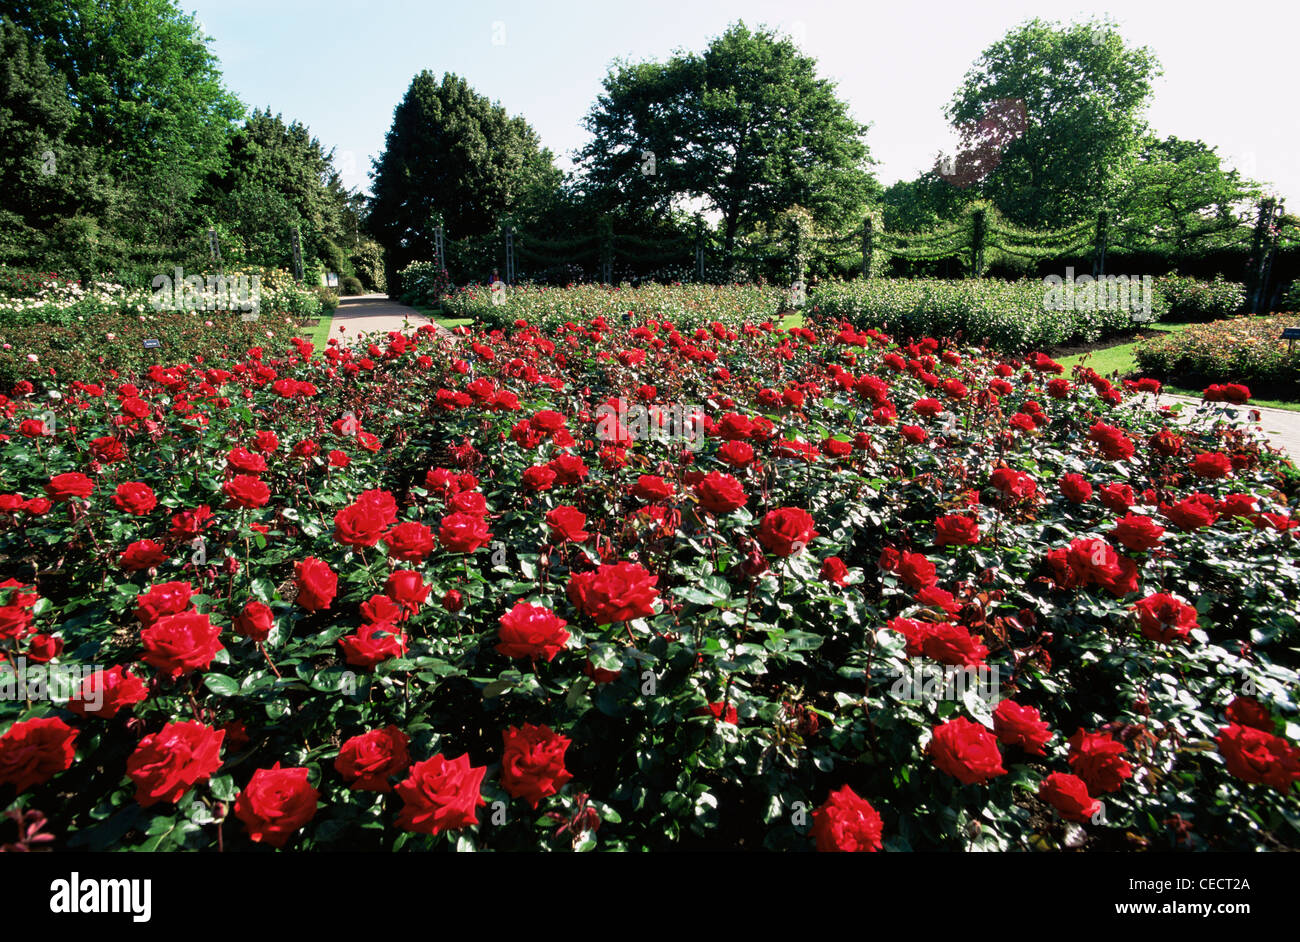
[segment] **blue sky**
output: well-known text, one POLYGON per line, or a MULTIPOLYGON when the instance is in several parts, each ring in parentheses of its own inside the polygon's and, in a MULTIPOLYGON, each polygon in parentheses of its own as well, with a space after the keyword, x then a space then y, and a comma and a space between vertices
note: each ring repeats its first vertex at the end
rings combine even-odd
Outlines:
POLYGON ((581 124, 613 59, 662 59, 676 49, 699 49, 736 19, 781 28, 818 60, 821 74, 835 81, 858 121, 872 125, 866 139, 883 183, 912 178, 953 142, 941 111, 982 49, 1019 23, 1034 16, 1062 21, 1110 16, 1128 42, 1153 47, 1164 69, 1148 117, 1157 132, 1201 139, 1217 147, 1226 160, 1300 208, 1300 115, 1290 48, 1300 31, 1300 3, 1287 2, 1183 0, 1075 2, 1000 0, 895 0, 891 2, 726 2, 722 0, 635 0, 631 2, 401 2, 397 0, 208 0, 183 2, 212 37, 228 84, 250 107, 262 106, 307 124, 326 147, 333 147, 346 184, 366 189, 371 158, 381 152, 393 109, 418 71, 462 74, 476 90, 526 118, 567 170, 567 156, 587 139, 581 124))

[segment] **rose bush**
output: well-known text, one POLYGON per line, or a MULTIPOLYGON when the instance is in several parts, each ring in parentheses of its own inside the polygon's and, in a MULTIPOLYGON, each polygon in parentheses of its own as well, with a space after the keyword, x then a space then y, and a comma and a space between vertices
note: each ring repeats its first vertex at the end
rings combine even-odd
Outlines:
POLYGON ((935 338, 899 343, 867 325, 811 318, 806 327, 572 315, 573 327, 520 324, 450 337, 429 328, 350 348, 270 345, 39 390, 19 382, 0 407, 0 808, 44 813, 56 847, 103 849, 692 848, 832 850, 1298 848, 1296 473, 1233 408, 1207 401, 1194 424, 1180 424, 1082 367, 1068 378, 1044 355, 1019 359, 935 338), (634 403, 685 422, 601 422, 601 410, 634 403), (948 668, 984 678, 960 690, 913 677, 948 668))

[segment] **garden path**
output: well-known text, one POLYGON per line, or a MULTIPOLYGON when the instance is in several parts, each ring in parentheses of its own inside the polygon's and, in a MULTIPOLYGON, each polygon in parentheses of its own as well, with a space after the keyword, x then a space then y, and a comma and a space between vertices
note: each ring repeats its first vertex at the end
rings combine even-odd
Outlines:
MULTIPOLYGON (((369 333, 416 328, 433 321, 413 308, 397 303, 381 293, 341 298, 331 326, 330 336, 342 340, 350 339, 369 333)), ((439 332, 445 332, 445 328, 439 327, 439 332)))

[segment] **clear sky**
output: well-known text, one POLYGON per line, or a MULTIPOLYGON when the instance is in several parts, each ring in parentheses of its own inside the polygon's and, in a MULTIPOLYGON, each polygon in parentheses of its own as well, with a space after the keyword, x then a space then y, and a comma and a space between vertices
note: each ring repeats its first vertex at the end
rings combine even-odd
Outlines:
POLYGON ((676 49, 700 50, 734 20, 782 28, 818 61, 820 74, 834 80, 858 121, 872 125, 866 137, 880 180, 887 184, 928 170, 954 140, 941 112, 981 51, 1015 25, 1035 16, 1065 22, 1109 15, 1127 42, 1153 48, 1163 68, 1147 118, 1157 132, 1206 141, 1235 167, 1287 199, 1289 210, 1300 209, 1300 123, 1294 49, 1300 30, 1300 4, 1293 0, 1064 0, 940 0, 741 2, 722 0, 460 0, 454 3, 375 0, 182 0, 212 37, 229 87, 250 106, 268 107, 306 125, 335 155, 347 185, 367 189, 371 158, 381 152, 394 109, 417 71, 457 72, 479 92, 526 118, 567 170, 569 155, 587 139, 581 124, 613 59, 662 59, 676 49))

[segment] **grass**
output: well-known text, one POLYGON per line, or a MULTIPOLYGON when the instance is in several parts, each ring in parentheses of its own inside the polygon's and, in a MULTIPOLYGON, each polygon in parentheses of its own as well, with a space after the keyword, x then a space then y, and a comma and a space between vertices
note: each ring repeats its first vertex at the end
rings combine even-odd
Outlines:
MULTIPOLYGON (((1058 358, 1068 371, 1077 363, 1085 363, 1101 375, 1110 376, 1117 373, 1121 378, 1133 378, 1140 372, 1133 352, 1139 344, 1135 341, 1123 344, 1058 358)), ((1257 398, 1253 397, 1249 404, 1260 406, 1300 412, 1300 402, 1257 398)), ((1194 326, 1196 322, 1165 322, 1151 325, 1151 332, 1178 332, 1194 326)), ((1203 390, 1193 390, 1165 383, 1162 391, 1199 399, 1203 390)))
POLYGON ((413 309, 432 320, 439 325, 448 329, 464 325, 470 325, 474 323, 472 318, 459 318, 447 317, 444 310, 440 307, 432 308, 413 304, 413 309))
POLYGON ((331 312, 320 317, 314 326, 301 326, 297 335, 312 342, 318 351, 322 350, 326 347, 332 326, 333 316, 331 312))

